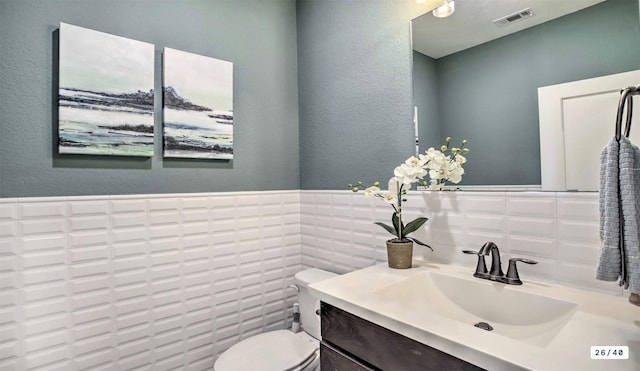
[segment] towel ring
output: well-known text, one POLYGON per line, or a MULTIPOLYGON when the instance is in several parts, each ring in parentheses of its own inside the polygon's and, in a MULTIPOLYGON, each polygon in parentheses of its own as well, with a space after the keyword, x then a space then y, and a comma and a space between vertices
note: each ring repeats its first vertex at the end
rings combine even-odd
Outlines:
POLYGON ((624 135, 628 137, 630 133, 632 117, 633 101, 633 95, 640 94, 640 89, 637 87, 629 87, 622 90, 617 112, 616 121, 615 136, 616 140, 620 140, 622 131, 621 124, 622 126, 622 117, 624 112, 625 104, 627 105, 627 111, 626 115, 624 135))
POLYGON ((633 104, 633 94, 629 94, 627 97, 627 112, 626 121, 625 125, 624 136, 628 138, 630 134, 631 124, 632 120, 633 104))

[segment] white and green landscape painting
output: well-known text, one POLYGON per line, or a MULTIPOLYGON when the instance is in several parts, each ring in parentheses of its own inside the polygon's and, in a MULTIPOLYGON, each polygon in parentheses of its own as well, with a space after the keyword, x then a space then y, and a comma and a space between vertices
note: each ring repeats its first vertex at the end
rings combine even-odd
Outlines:
POLYGON ((153 112, 154 60, 154 45, 67 24, 61 22, 59 36, 59 131, 58 146, 60 154, 108 155, 153 157, 154 126, 153 112))
POLYGON ((164 48, 164 88, 163 101, 164 129, 163 133, 164 143, 164 157, 174 158, 221 159, 233 159, 233 64, 230 62, 168 48, 164 48))

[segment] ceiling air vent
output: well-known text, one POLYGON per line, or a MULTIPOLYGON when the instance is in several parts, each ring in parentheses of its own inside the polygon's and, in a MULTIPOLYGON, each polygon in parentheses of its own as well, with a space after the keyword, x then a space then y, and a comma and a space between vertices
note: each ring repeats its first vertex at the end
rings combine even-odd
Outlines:
POLYGON ((514 23, 526 18, 532 17, 534 14, 530 8, 527 8, 514 13, 495 20, 494 19, 493 23, 500 27, 505 26, 509 24, 514 23))

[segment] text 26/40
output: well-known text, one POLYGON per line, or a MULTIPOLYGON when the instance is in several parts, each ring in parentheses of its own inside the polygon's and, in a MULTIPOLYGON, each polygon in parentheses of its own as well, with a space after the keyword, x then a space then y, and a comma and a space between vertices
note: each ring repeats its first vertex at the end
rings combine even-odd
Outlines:
POLYGON ((591 352, 590 350, 591 359, 629 359, 629 346, 591 346, 591 352))

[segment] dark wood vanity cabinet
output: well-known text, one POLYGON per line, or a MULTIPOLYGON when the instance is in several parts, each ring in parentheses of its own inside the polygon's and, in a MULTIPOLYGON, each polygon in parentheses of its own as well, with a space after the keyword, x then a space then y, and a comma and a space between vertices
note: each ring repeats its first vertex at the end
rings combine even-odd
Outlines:
POLYGON ((325 342, 321 342, 320 349, 321 358, 320 362, 322 371, 328 370, 343 371, 372 371, 376 369, 369 365, 367 365, 356 359, 352 356, 344 353, 325 342))
POLYGON ((323 302, 321 306, 321 367, 322 371, 342 371, 383 370, 391 371, 434 370, 482 370, 481 368, 436 349, 423 344, 356 316, 345 311, 323 302))

